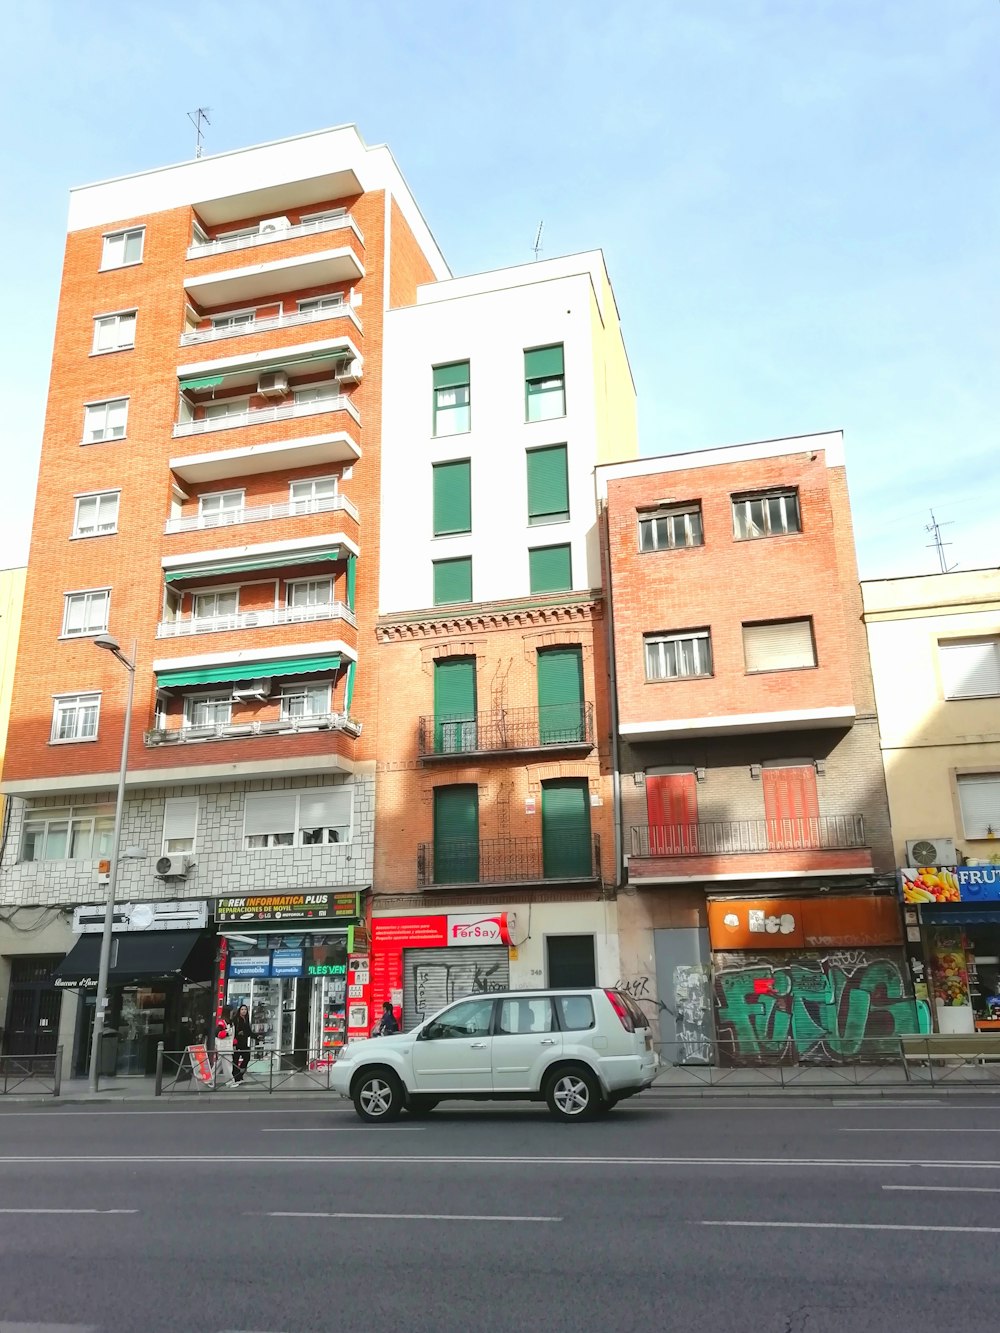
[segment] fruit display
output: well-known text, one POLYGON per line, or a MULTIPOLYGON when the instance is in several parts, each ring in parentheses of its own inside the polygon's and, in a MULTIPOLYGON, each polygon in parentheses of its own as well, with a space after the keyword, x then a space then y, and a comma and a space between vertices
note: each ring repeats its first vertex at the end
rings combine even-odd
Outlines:
POLYGON ((931 947, 930 970, 935 999, 941 1004, 948 1007, 966 1006, 970 1003, 969 980, 965 949, 960 947, 949 947, 943 943, 931 947))
POLYGON ((958 879, 953 870, 940 867, 925 867, 921 868, 908 868, 901 871, 904 904, 959 903, 961 899, 958 879))

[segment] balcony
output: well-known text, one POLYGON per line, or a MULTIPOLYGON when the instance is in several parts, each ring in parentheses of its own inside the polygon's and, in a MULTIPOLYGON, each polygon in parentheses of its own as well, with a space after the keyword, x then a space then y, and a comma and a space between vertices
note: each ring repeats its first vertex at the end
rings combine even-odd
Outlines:
POLYGON ((593 705, 589 702, 582 705, 556 705, 539 708, 499 709, 491 713, 478 715, 475 719, 436 719, 432 716, 419 717, 418 754, 426 761, 493 754, 530 752, 536 750, 569 750, 585 752, 593 748, 593 705))
MULTIPOLYGON (((336 287, 361 281, 365 274, 364 266, 352 245, 319 251, 307 250, 296 256, 234 268, 220 268, 201 276, 185 276, 184 288, 199 309, 254 302, 296 291, 336 287)), ((281 234, 284 239, 289 235, 287 231, 281 234)))
POLYGON ((164 530, 167 535, 199 531, 321 513, 345 512, 358 522, 360 517, 357 508, 347 496, 338 495, 327 498, 309 501, 294 501, 258 506, 247 506, 236 510, 207 515, 198 514, 168 519, 164 530))
POLYGON ((194 484, 323 465, 352 464, 361 458, 361 447, 347 432, 339 431, 275 442, 175 456, 169 460, 170 469, 180 481, 194 484))
POLYGON ((360 426, 360 414, 348 397, 342 395, 335 395, 328 398, 299 403, 287 403, 249 409, 226 416, 174 423, 173 438, 187 438, 246 426, 265 425, 301 418, 344 411, 360 426))
POLYGON ((347 713, 327 713, 299 717, 226 724, 158 728, 144 732, 144 742, 147 748, 222 740, 244 740, 251 737, 306 733, 322 731, 339 731, 355 738, 361 734, 362 724, 350 718, 347 713))
POLYGON ((237 337, 270 332, 344 317, 354 325, 358 332, 362 332, 361 321, 352 306, 345 304, 313 311, 296 311, 260 318, 244 323, 204 329, 193 329, 181 334, 180 346, 199 345, 237 337))
POLYGON ((707 821, 693 823, 631 826, 630 835, 629 879, 657 882, 686 881, 693 879, 738 879, 748 876, 867 873, 873 868, 862 814, 820 817, 707 821))
POLYGON ((595 835, 590 840, 577 837, 509 838, 466 840, 419 844, 417 854, 417 882, 421 888, 460 887, 592 882, 600 880, 600 839, 595 835))
POLYGON ((334 619, 340 619, 356 628, 356 614, 341 601, 309 606, 254 610, 213 617, 194 618, 189 617, 160 622, 157 628, 157 638, 173 638, 217 632, 305 623, 334 619))
POLYGON ((353 216, 346 212, 340 216, 302 223, 280 230, 195 242, 187 248, 187 259, 192 260, 294 240, 301 237, 334 232, 346 229, 352 231, 360 245, 364 248, 364 237, 353 216))

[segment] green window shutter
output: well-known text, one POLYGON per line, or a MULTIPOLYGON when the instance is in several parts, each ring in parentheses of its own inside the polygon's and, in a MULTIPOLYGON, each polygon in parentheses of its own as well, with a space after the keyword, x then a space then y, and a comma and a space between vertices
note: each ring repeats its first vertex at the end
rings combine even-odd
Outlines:
POLYGON ((525 351, 525 379, 529 380, 554 378, 564 374, 564 358, 563 345, 559 344, 542 348, 525 351))
POLYGON ((529 549, 530 590, 533 594, 568 590, 572 587, 571 564, 571 546, 563 545, 529 549))
POLYGON ((527 471, 529 524, 535 524, 569 519, 567 459, 566 444, 527 451, 527 471))
POLYGON ((586 779, 559 779, 542 782, 542 816, 543 872, 546 879, 591 878, 594 873, 591 838, 589 786, 586 779))
POLYGON ((468 459, 437 464, 433 468, 433 531, 435 536, 471 531, 471 463, 468 459))
POLYGON ((433 882, 437 884, 477 882, 479 877, 479 844, 478 787, 472 783, 438 787, 434 789, 434 867, 433 882))
POLYGON ((455 657, 434 662, 434 753, 456 753, 477 749, 476 705, 476 658, 455 657))
POLYGON ((537 657, 537 678, 539 717, 539 734, 541 744, 564 744, 584 741, 585 731, 582 650, 579 646, 539 650, 537 657))
POLYGON ((434 562, 434 606, 472 601, 472 557, 461 558, 434 562))
POLYGON ((463 361, 433 368, 433 386, 434 390, 469 385, 470 381, 470 361, 463 361))

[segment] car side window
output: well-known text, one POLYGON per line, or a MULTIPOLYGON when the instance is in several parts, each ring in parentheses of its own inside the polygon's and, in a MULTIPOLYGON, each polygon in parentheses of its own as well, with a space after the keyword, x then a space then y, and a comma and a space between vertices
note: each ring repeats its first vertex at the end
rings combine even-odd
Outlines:
POLYGON ((551 1001, 547 998, 511 998, 500 1002, 499 1015, 496 1031, 497 1035, 515 1035, 552 1032, 555 1026, 551 1001))
POLYGON ((490 998, 468 1000, 455 1005, 432 1022, 425 1031, 427 1040, 451 1039, 485 1035, 489 1033, 494 1001, 490 998))
POLYGON ((563 1030, 575 1031, 591 1029, 595 1026, 594 1008, 590 997, 585 995, 556 996, 555 1003, 559 1013, 560 1025, 563 1030))

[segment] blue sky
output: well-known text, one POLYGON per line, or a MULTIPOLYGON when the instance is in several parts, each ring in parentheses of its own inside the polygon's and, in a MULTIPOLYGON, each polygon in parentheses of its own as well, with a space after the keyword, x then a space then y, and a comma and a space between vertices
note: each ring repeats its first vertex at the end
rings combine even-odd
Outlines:
POLYGON ((212 108, 207 150, 213 153, 353 120, 369 143, 389 143, 456 275, 526 261, 541 218, 545 257, 601 246, 607 255, 638 389, 641 449, 646 455, 844 427, 863 576, 936 570, 925 527, 933 504, 961 568, 1000 564, 993 505, 1000 496, 1000 364, 997 129, 1000 4, 993 0, 533 0, 403 3, 398 0, 189 2, 34 0, 7 12, 0 203, 12 266, 6 277, 8 317, 0 327, 6 481, 0 493, 0 567, 26 561, 70 186, 193 157, 193 131, 184 114, 202 103, 212 108))

